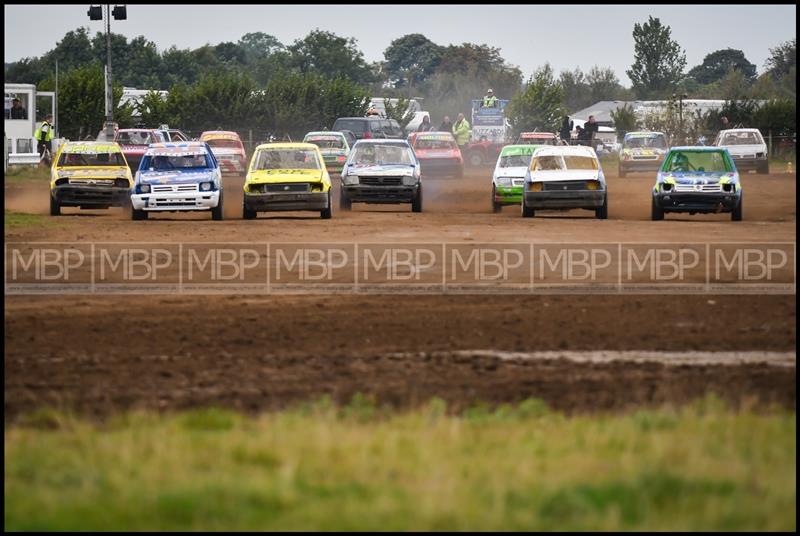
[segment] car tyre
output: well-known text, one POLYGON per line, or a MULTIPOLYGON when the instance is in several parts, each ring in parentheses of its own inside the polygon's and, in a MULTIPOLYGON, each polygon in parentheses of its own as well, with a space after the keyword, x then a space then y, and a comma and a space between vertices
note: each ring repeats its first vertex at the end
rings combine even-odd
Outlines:
POLYGON ((221 221, 224 219, 223 206, 223 195, 221 191, 218 203, 216 207, 212 208, 211 212, 212 214, 212 220, 217 221, 221 221))
POLYGON ((148 220, 148 212, 143 210, 137 210, 131 206, 131 219, 135 221, 148 220))
POLYGON ((257 216, 257 212, 253 210, 248 209, 248 208, 245 202, 243 200, 242 213, 242 218, 246 220, 251 220, 256 218, 257 216))
POLYGON ((769 164, 766 160, 763 164, 759 164, 757 169, 757 173, 759 174, 763 174, 768 175, 769 173, 769 164))
POLYGON ((468 156, 468 161, 472 167, 479 167, 483 165, 483 157, 481 153, 476 151, 471 151, 468 156))
POLYGON ((603 205, 595 209, 595 214, 596 218, 604 220, 608 218, 608 199, 606 194, 604 198, 603 205))
POLYGON ((652 204, 651 217, 652 221, 660 221, 664 219, 664 212, 662 208, 658 204, 654 195, 652 198, 652 204))
POLYGON ((412 213, 421 213, 423 209, 423 197, 422 186, 420 183, 416 196, 412 200, 412 213))
POLYGON ((61 214, 60 209, 61 211, 61 207, 59 202, 51 195, 50 198, 50 215, 53 216, 57 216, 61 214))
POLYGON ((332 200, 331 189, 329 189, 327 199, 327 208, 320 211, 320 215, 321 219, 332 219, 332 200))
POLYGON ((731 214, 731 221, 742 221, 743 217, 743 196, 740 196, 739 201, 736 206, 733 210, 731 214))
POLYGON ((527 206, 525 202, 524 195, 523 196, 523 197, 521 205, 521 214, 523 218, 531 218, 535 216, 535 212, 534 208, 530 207, 527 206))
POLYGON ((502 210, 502 204, 497 202, 496 201, 496 188, 494 184, 492 187, 492 209, 493 213, 500 213, 502 210))
POLYGON ((340 192, 340 209, 343 210, 348 211, 352 209, 352 202, 346 195, 343 188, 340 192))

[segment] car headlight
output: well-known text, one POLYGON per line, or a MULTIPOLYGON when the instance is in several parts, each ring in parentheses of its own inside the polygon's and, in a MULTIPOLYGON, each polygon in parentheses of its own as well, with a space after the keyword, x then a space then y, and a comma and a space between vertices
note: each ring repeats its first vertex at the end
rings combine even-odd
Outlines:
POLYGON ((403 176, 402 181, 404 186, 412 186, 416 184, 417 182, 417 177, 414 175, 405 175, 407 176, 403 176))
POLYGON ((115 187, 120 188, 127 188, 129 187, 129 183, 127 179, 121 179, 117 178, 119 179, 115 179, 114 184, 115 187))
POLYGON ((531 191, 535 192, 542 191, 544 185, 540 182, 528 182, 527 185, 528 190, 531 191))
POLYGON ((673 186, 671 183, 662 183, 661 187, 662 191, 667 192, 671 191, 673 186))
POLYGON ((200 183, 200 190, 203 191, 208 191, 212 190, 213 184, 212 182, 204 182, 200 183))
POLYGON ((764 153, 762 152, 758 152, 756 155, 757 158, 762 158, 764 157, 764 153))
POLYGON ((497 186, 504 187, 511 187, 512 185, 512 179, 508 177, 500 177, 495 180, 497 181, 496 182, 497 186))
POLYGON ((139 193, 150 193, 151 188, 149 184, 139 184, 138 189, 139 193))
POLYGON ((342 176, 342 179, 345 185, 356 185, 359 183, 359 179, 357 175, 353 175, 347 174, 342 176))
POLYGON ((600 188, 600 181, 591 180, 586 182, 586 186, 588 190, 599 190, 600 188))

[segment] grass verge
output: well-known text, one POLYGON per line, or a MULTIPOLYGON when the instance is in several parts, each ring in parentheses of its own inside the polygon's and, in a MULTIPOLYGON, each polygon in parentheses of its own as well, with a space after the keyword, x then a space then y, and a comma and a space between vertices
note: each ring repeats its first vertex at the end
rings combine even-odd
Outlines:
POLYGON ((11 211, 5 208, 4 213, 4 226, 7 228, 34 227, 45 227, 52 226, 54 222, 51 217, 40 215, 11 211))
POLYGON ((48 182, 50 175, 50 169, 45 166, 12 166, 5 172, 5 182, 16 182, 37 181, 48 182))
POLYGON ((5 432, 5 530, 574 530, 796 530, 796 416, 794 412, 733 412, 712 397, 681 409, 644 410, 625 415, 566 416, 549 410, 537 399, 491 410, 479 406, 460 415, 448 415, 442 401, 434 400, 420 410, 397 413, 375 407, 369 400, 358 396, 348 406, 335 408, 326 400, 301 408, 250 418, 227 410, 207 409, 169 415, 129 413, 98 425, 46 410, 31 415, 5 432))

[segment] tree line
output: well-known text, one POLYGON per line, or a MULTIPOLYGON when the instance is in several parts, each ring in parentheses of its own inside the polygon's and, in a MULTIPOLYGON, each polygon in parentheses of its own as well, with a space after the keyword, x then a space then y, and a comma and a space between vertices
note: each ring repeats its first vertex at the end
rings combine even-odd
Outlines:
MULTIPOLYGON (((240 40, 190 49, 170 48, 161 52, 142 35, 129 41, 124 35, 111 34, 115 85, 164 90, 171 92, 165 102, 149 95, 140 111, 144 122, 168 122, 188 129, 224 126, 241 129, 256 125, 276 131, 297 131, 303 124, 318 128, 331 125, 336 115, 362 115, 367 96, 423 97, 423 106, 437 121, 443 116, 468 111, 470 99, 481 97, 489 86, 502 98, 511 98, 510 118, 515 128, 556 128, 562 116, 603 100, 659 99, 682 93, 688 98, 719 98, 733 101, 761 99, 794 101, 796 94, 796 40, 782 43, 772 49, 761 76, 740 50, 724 49, 707 54, 702 63, 687 70, 685 52, 657 17, 633 26, 634 61, 627 73, 633 86, 624 88, 611 68, 596 65, 587 72, 577 69, 555 73, 546 63, 524 80, 521 69, 504 61, 500 49, 484 44, 439 45, 418 32, 394 39, 383 53, 383 61, 367 63, 355 40, 317 29, 288 45, 263 32, 247 33, 240 40)), ((5 65, 5 80, 36 84, 42 89, 52 89, 56 60, 59 66, 59 107, 62 134, 73 128, 89 131, 102 124, 102 65, 105 59, 105 37, 100 31, 93 36, 83 27, 69 32, 46 54, 5 65)), ((116 115, 123 126, 132 120, 132 108, 120 107, 116 115)))

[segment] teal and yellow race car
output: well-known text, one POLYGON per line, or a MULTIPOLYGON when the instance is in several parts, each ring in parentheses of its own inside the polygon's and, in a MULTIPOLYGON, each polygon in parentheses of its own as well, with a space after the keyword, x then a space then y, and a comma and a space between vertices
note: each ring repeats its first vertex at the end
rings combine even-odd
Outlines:
POLYGON ((317 131, 307 133, 302 141, 305 143, 311 143, 318 146, 323 157, 326 168, 329 173, 341 173, 350 151, 350 147, 345 136, 342 132, 334 131, 317 131))
POLYGON ((493 175, 492 184, 492 212, 499 213, 504 205, 521 204, 525 177, 528 170, 533 152, 542 145, 521 144, 519 145, 510 145, 503 147, 497 161, 493 175))

